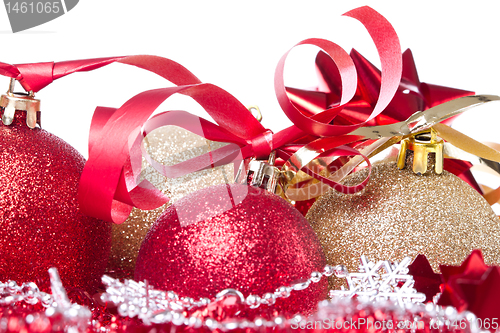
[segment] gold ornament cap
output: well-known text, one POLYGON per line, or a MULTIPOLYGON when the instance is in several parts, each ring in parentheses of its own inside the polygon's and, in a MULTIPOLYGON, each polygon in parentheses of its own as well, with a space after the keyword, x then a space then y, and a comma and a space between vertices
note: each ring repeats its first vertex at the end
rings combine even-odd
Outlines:
POLYGON ((266 161, 262 161, 254 159, 246 159, 241 164, 236 177, 235 183, 244 184, 251 186, 258 187, 279 195, 281 194, 281 188, 279 185, 279 181, 281 174, 280 170, 274 165, 275 161, 275 152, 272 152, 268 160, 266 161))
POLYGON ((0 98, 0 107, 4 108, 2 119, 3 124, 7 125, 11 125, 14 119, 16 110, 22 111, 26 111, 26 120, 28 127, 32 129, 36 127, 37 123, 37 117, 40 110, 40 100, 35 99, 33 91, 26 93, 14 93, 15 80, 13 77, 10 82, 9 88, 6 94, 2 94, 0 98))
POLYGON ((434 153, 435 161, 434 168, 435 174, 441 174, 443 171, 443 153, 444 141, 438 137, 436 132, 432 129, 414 134, 408 138, 401 141, 401 147, 398 156, 397 165, 399 169, 403 169, 406 164, 406 160, 407 150, 413 150, 413 171, 415 174, 422 175, 426 173, 428 168, 428 159, 430 153, 434 153))

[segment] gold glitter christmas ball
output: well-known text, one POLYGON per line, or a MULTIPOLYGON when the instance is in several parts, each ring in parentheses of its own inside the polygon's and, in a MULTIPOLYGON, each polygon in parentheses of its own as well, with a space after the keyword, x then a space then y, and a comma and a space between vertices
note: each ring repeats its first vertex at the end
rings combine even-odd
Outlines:
MULTIPOLYGON (((366 255, 369 259, 399 261, 407 256, 414 258, 419 254, 425 254, 434 270, 439 273, 439 264, 458 265, 475 249, 481 249, 488 264, 500 263, 500 221, 489 205, 478 192, 456 176, 445 171, 439 175, 430 170, 423 175, 417 175, 408 166, 401 170, 393 163, 381 163, 373 166, 369 183, 365 189, 355 194, 347 195, 332 190, 318 199, 311 208, 306 217, 318 235, 330 265, 344 264, 350 272, 357 272, 361 255, 366 255)), ((351 185, 357 184, 366 178, 367 168, 347 177, 344 183, 351 185)), ((340 283, 338 279, 330 279, 330 287, 338 289, 340 283)))
MULTIPOLYGON (((145 211, 135 208, 132 211, 128 219, 122 224, 113 224, 112 229, 112 248, 106 273, 116 278, 133 278, 136 261, 141 244, 149 229, 159 216, 168 206, 184 196, 200 189, 214 185, 234 182, 233 165, 228 165, 204 170, 173 179, 166 178, 153 169, 144 159, 141 174, 142 179, 147 179, 170 198, 169 203, 155 210, 145 211)), ((170 166, 179 163, 221 147, 226 144, 222 143, 209 141, 186 130, 175 126, 166 126, 150 132, 145 139, 145 146, 152 158, 157 161, 170 166)))

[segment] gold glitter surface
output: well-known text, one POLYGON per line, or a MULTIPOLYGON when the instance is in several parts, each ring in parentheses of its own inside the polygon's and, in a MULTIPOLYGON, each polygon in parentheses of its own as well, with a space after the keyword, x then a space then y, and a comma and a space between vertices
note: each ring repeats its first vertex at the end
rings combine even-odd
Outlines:
MULTIPOLYGON (((144 159, 141 174, 142 179, 147 179, 170 198, 169 203, 157 209, 149 211, 134 209, 128 219, 120 225, 113 225, 112 232, 112 243, 111 254, 108 266, 108 273, 119 278, 133 278, 136 260, 142 242, 147 232, 158 217, 168 206, 186 195, 203 188, 218 184, 230 183, 234 182, 233 166, 229 165, 201 171, 173 179, 167 179, 152 168, 144 159)), ((176 126, 166 126, 151 132, 145 139, 146 147, 151 157, 157 161, 170 166, 219 148, 226 143, 212 142, 176 126)))
MULTIPOLYGON (((373 167, 369 184, 364 190, 353 195, 346 195, 332 190, 318 199, 309 211, 306 217, 318 235, 329 264, 345 264, 351 272, 358 270, 360 256, 364 255, 373 260, 400 260, 407 256, 414 258, 419 253, 425 254, 435 271, 439 273, 439 264, 458 265, 475 249, 479 248, 483 251, 485 262, 491 264, 500 263, 500 221, 485 200, 470 186, 454 175, 445 171, 440 176, 430 171, 421 177, 415 174, 407 167, 403 170, 399 170, 394 163, 381 163, 373 167)), ((365 169, 346 178, 345 183, 352 185, 359 183, 366 177, 367 170, 365 169)), ((330 287, 338 289, 340 280, 330 278, 330 287)))

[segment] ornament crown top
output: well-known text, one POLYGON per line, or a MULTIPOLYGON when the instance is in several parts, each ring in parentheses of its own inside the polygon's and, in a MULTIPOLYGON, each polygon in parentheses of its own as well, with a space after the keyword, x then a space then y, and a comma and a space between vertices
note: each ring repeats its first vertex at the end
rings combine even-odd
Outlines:
POLYGON ((11 125, 14 119, 16 110, 26 112, 26 122, 29 128, 34 129, 37 124, 38 112, 40 112, 40 100, 34 98, 34 92, 30 91, 26 93, 22 93, 14 92, 14 90, 16 79, 11 78, 8 90, 6 94, 2 94, 0 98, 0 107, 4 108, 2 116, 2 121, 4 125, 11 125))
POLYGON ((261 188, 278 195, 283 195, 282 189, 280 185, 281 172, 275 165, 276 152, 272 151, 267 162, 254 159, 247 159, 242 162, 235 178, 235 182, 261 188))
POLYGON ((434 170, 436 174, 441 174, 443 171, 443 166, 444 162, 443 153, 444 141, 438 137, 436 132, 432 127, 431 129, 412 135, 408 138, 401 141, 401 145, 397 161, 397 165, 399 169, 404 169, 406 162, 407 150, 413 151, 413 170, 415 174, 422 175, 426 174, 428 167, 428 158, 430 153, 434 154, 435 161, 434 166, 434 170))

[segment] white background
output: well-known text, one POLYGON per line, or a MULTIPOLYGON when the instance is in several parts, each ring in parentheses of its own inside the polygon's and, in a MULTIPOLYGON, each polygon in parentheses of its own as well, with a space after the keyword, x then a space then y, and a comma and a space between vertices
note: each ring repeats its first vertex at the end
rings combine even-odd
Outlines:
MULTIPOLYGON (((63 16, 45 24, 17 34, 11 33, 5 9, 0 7, 0 61, 8 63, 59 61, 95 57, 142 54, 150 54, 166 57, 181 63, 203 81, 218 85, 231 93, 246 105, 257 104, 264 114, 264 125, 276 132, 290 123, 281 111, 274 95, 273 80, 275 67, 282 54, 303 39, 315 37, 328 39, 342 45, 348 52, 353 46, 373 63, 378 64, 377 54, 364 28, 355 19, 340 17, 342 13, 362 5, 370 5, 390 21, 398 33, 403 50, 412 48, 421 81, 484 93, 500 95, 500 23, 499 18, 500 4, 498 0, 468 2, 446 1, 222 1, 208 0, 178 1, 81 0, 75 8, 63 16)), ((154 75, 126 65, 114 64, 97 71, 72 75, 57 81, 36 95, 42 100, 42 127, 63 138, 86 156, 88 131, 93 111, 96 106, 118 107, 135 94, 147 89, 170 85, 154 75)), ((497 119, 485 113, 499 113, 500 104, 466 116, 458 127, 479 140, 500 142, 497 119)), ((299 60, 287 62, 287 85, 306 87, 314 85, 314 65, 308 49, 298 48, 293 53, 299 60)), ((203 115, 196 105, 183 96, 161 106, 161 110, 182 109, 203 115)), ((9 79, 0 77, 0 90, 7 89, 9 79)))

